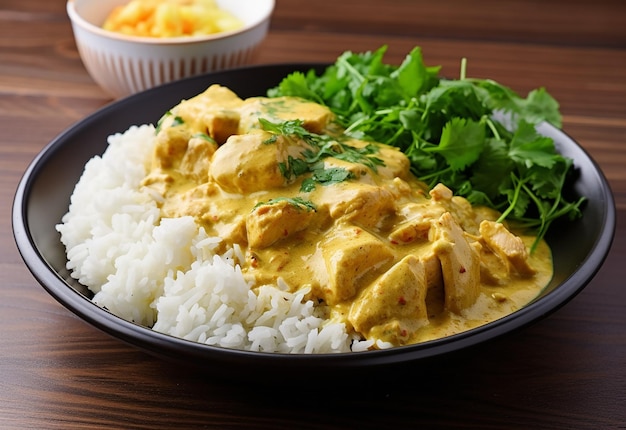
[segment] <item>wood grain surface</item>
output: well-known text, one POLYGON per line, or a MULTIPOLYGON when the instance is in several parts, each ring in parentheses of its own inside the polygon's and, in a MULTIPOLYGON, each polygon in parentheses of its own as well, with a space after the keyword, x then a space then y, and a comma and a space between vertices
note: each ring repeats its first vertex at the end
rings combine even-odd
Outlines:
POLYGON ((563 308, 537 324, 503 338, 437 360, 390 373, 382 380, 327 378, 322 374, 276 374, 276 384, 265 385, 236 383, 219 376, 219 369, 200 375, 189 369, 175 367, 107 336, 74 316, 50 297, 29 273, 15 247, 10 220, 13 196, 20 177, 36 154, 62 130, 111 102, 86 73, 77 52, 63 0, 1 0, 0 13, 0 429, 146 429, 167 428, 340 429, 344 428, 591 429, 626 429, 626 213, 626 1, 561 0, 464 1, 360 0, 330 1, 278 0, 271 29, 255 61, 260 64, 308 61, 333 61, 343 50, 362 51, 389 45, 387 60, 398 63, 415 44, 422 47, 427 64, 442 64, 444 75, 457 76, 461 57, 468 57, 468 75, 495 79, 522 93, 543 85, 561 102, 565 131, 581 143, 602 168, 612 187, 617 206, 618 223, 615 241, 605 264, 587 288, 563 308))

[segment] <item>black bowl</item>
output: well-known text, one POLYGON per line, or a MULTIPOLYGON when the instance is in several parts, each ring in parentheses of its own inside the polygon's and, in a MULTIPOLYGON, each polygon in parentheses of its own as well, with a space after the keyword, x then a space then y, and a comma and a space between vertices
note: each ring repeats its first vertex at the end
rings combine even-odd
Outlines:
POLYGON ((582 290, 599 270, 610 249, 615 229, 615 205, 609 185, 597 165, 577 143, 561 131, 547 124, 540 125, 540 132, 553 138, 561 154, 573 159, 578 174, 573 191, 588 198, 583 217, 573 222, 564 221, 552 227, 547 239, 553 251, 555 274, 551 282, 537 299, 517 312, 481 327, 452 336, 420 344, 386 350, 355 353, 312 355, 299 355, 247 352, 203 345, 156 332, 122 319, 93 304, 90 292, 71 278, 65 267, 66 255, 55 226, 68 209, 70 197, 87 161, 105 150, 107 136, 124 131, 133 124, 154 123, 172 106, 205 90, 210 84, 217 83, 230 87, 243 98, 265 94, 266 89, 277 85, 284 76, 295 70, 321 69, 324 65, 299 64, 251 67, 201 76, 172 83, 137 94, 107 106, 69 128, 44 148, 27 169, 16 191, 12 217, 15 240, 26 265, 42 286, 60 303, 90 324, 119 339, 160 357, 205 369, 211 363, 239 370, 273 368, 323 371, 372 368, 426 359, 459 350, 511 332, 543 318, 566 303, 582 290))

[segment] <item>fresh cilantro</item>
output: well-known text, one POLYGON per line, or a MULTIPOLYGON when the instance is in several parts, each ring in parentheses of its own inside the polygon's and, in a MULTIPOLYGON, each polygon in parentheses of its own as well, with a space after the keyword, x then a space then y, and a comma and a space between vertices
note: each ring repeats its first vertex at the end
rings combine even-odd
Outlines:
POLYGON ((342 142, 337 138, 327 135, 322 135, 310 132, 304 127, 302 120, 290 120, 278 123, 271 122, 263 118, 259 118, 259 122, 263 130, 270 132, 272 136, 264 141, 269 144, 275 142, 278 135, 304 140, 310 147, 302 150, 302 159, 289 157, 287 163, 280 163, 279 167, 283 176, 288 180, 313 170, 311 166, 316 165, 325 158, 331 157, 352 163, 365 165, 376 172, 378 166, 384 165, 383 161, 375 155, 380 151, 375 144, 368 144, 361 148, 355 147, 342 142))
POLYGON ((517 129, 510 143, 509 154, 512 160, 519 165, 529 168, 536 165, 548 168, 552 168, 561 158, 557 153, 552 139, 547 137, 540 136, 536 131, 533 125, 523 120, 519 124, 517 129))
POLYGON ((353 173, 343 168, 338 167, 326 169, 322 168, 312 169, 312 177, 304 179, 301 185, 300 191, 305 192, 310 192, 314 190, 317 184, 321 184, 322 186, 326 186, 343 182, 354 177, 353 173))
MULTIPOLYGON (((462 59, 460 79, 447 79, 439 76, 441 67, 425 66, 420 47, 413 48, 399 66, 386 64, 383 57, 388 47, 384 46, 375 51, 359 53, 345 52, 319 75, 313 71, 293 73, 285 77, 278 86, 268 91, 268 97, 298 96, 327 106, 333 111, 348 136, 384 143, 398 147, 409 157, 412 172, 431 186, 441 182, 474 204, 484 204, 500 211, 505 218, 522 226, 536 229, 539 242, 555 219, 565 216, 573 219, 580 216, 584 197, 568 199, 563 191, 572 173, 572 161, 558 154, 551 139, 537 134, 535 126, 544 120, 560 128, 562 121, 558 103, 544 88, 535 89, 524 98, 511 89, 492 80, 466 77, 467 60, 462 59)), ((338 144, 303 136, 316 142, 318 152, 304 156, 308 163, 325 156, 338 157, 338 144)), ((363 154, 351 154, 345 158, 357 157, 352 162, 363 162, 363 154)))
POLYGON ((277 204, 281 202, 286 202, 293 206, 299 210, 304 210, 308 212, 314 211, 313 212, 317 211, 317 208, 313 202, 304 199, 300 197, 278 197, 270 200, 266 202, 261 202, 255 205, 254 209, 264 205, 272 205, 277 204))
POLYGON ((275 143, 277 136, 281 135, 289 138, 293 137, 305 140, 308 143, 314 143, 316 138, 321 139, 322 136, 311 133, 305 128, 303 126, 303 121, 299 120, 288 120, 283 122, 275 123, 263 118, 258 118, 262 129, 270 133, 273 135, 264 142, 267 143, 275 143))
POLYGON ((304 174, 309 172, 309 164, 304 160, 288 155, 288 161, 279 163, 278 167, 283 177, 289 181, 293 180, 297 177, 304 174))
POLYGON ((374 171, 377 171, 377 166, 384 165, 383 161, 374 155, 378 152, 378 147, 373 144, 369 144, 364 147, 359 148, 344 144, 334 139, 321 139, 313 149, 305 149, 302 154, 307 163, 311 164, 315 164, 325 158, 331 157, 355 164, 362 164, 370 168, 374 171))
MULTIPOLYGON (((157 125, 155 129, 155 134, 158 134, 162 128, 163 122, 164 124, 165 119, 173 115, 173 113, 169 110, 157 121, 157 125)), ((177 126, 184 124, 184 120, 179 116, 174 116, 174 118, 171 125, 172 127, 177 126)))
POLYGON ((166 118, 174 114, 169 110, 164 113, 163 116, 157 121, 157 125, 155 129, 155 134, 157 134, 159 133, 166 118))
POLYGON ((485 137, 486 129, 483 123, 470 120, 463 119, 459 117, 453 117, 443 128, 442 134, 438 145, 425 148, 425 152, 437 153, 441 155, 446 161, 450 168, 456 171, 461 170, 477 161, 482 151, 485 144, 485 137))
POLYGON ((319 103, 323 103, 323 100, 310 87, 310 83, 306 75, 300 72, 295 72, 291 75, 291 79, 282 81, 280 85, 279 92, 288 93, 294 96, 315 101, 319 103))
POLYGON ((217 143, 212 137, 205 133, 196 133, 193 137, 201 139, 214 144, 218 144, 217 143))

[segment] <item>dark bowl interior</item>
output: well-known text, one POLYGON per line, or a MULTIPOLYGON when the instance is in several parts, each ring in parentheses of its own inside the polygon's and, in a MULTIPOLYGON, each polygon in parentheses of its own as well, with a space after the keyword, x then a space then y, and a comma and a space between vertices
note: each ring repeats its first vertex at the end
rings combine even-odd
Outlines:
POLYGON ((574 160, 578 175, 572 191, 588 198, 582 218, 573 222, 563 221, 552 227, 547 239, 554 253, 555 276, 539 297, 526 307, 502 319, 461 334, 421 344, 380 351, 325 355, 291 355, 247 352, 208 346, 168 336, 123 320, 93 304, 87 289, 71 279, 65 267, 66 256, 55 227, 68 208, 69 199, 87 161, 105 150, 107 136, 124 131, 133 124, 154 123, 170 108, 182 100, 196 95, 215 82, 227 86, 243 97, 265 95, 266 89, 275 86, 284 76, 295 70, 322 69, 322 65, 298 64, 249 67, 192 78, 158 87, 110 104, 66 130, 44 148, 27 169, 17 189, 13 210, 13 227, 16 243, 28 268, 41 285, 60 303, 86 321, 113 336, 157 356, 201 368, 213 363, 237 369, 260 368, 339 370, 391 365, 429 358, 465 348, 505 334, 543 318, 566 303, 584 288, 600 268, 610 248, 615 229, 615 210, 613 196, 606 180, 597 165, 577 143, 564 133, 547 124, 541 126, 540 131, 554 139, 560 152, 574 160))

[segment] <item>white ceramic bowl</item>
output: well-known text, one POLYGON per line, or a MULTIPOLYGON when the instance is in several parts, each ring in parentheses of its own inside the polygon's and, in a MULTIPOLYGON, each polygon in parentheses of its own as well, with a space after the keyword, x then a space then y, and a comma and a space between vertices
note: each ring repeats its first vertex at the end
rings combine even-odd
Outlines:
POLYGON ((67 12, 71 22, 79 54, 90 76, 112 97, 119 98, 162 84, 187 77, 241 66, 250 63, 258 46, 266 36, 276 0, 217 0, 218 6, 232 13, 244 22, 243 28, 233 31, 204 36, 165 38, 133 37, 105 30, 100 27, 114 7, 128 3, 129 0, 68 0, 67 12))

